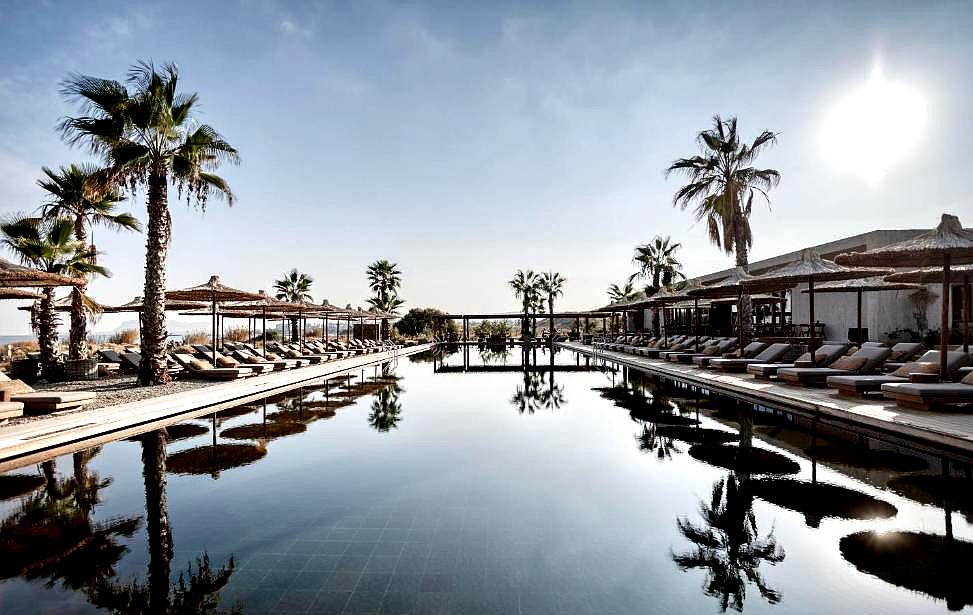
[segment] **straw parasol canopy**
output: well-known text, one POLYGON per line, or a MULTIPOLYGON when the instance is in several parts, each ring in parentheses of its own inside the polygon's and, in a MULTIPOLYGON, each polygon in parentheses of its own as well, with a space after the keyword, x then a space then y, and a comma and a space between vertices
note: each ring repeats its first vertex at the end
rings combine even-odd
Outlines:
POLYGON ((808 283, 810 335, 810 350, 815 350, 815 330, 814 301, 815 283, 888 275, 892 270, 876 268, 852 267, 841 265, 829 260, 823 259, 812 249, 804 249, 798 261, 791 262, 762 275, 753 277, 744 283, 744 288, 751 289, 777 290, 803 283, 808 283))
POLYGON ((171 291, 165 291, 166 300, 205 301, 210 302, 213 312, 212 325, 213 361, 216 365, 217 339, 216 332, 217 326, 217 303, 229 301, 252 301, 261 300, 265 297, 259 294, 237 289, 224 285, 218 276, 214 275, 205 283, 197 286, 171 291))
POLYGON ((21 287, 42 287, 75 286, 84 284, 84 280, 69 277, 19 265, 0 257, 0 288, 21 287))
MULTIPOLYGON (((105 306, 103 311, 107 313, 117 313, 136 312, 141 313, 145 308, 144 302, 142 296, 137 296, 126 303, 116 306, 105 306)), ((166 311, 177 311, 190 310, 205 307, 204 304, 197 301, 186 301, 166 300, 166 311)))
POLYGON ((224 311, 237 313, 233 316, 262 316, 263 352, 266 356, 266 322, 268 315, 272 318, 283 318, 285 314, 298 313, 303 309, 301 305, 280 300, 267 295, 264 290, 260 290, 258 299, 233 303, 223 306, 224 311))
POLYGON ((949 302, 950 268, 953 264, 966 264, 973 263, 973 232, 963 228, 957 216, 943 213, 937 228, 908 240, 861 252, 840 254, 835 260, 841 264, 895 267, 917 267, 942 266, 942 295, 940 341, 940 373, 945 376, 949 334, 949 302))
POLYGON ((897 282, 889 282, 880 276, 870 276, 872 277, 827 282, 819 286, 802 290, 801 293, 841 293, 854 292, 857 296, 857 336, 856 343, 860 344, 868 340, 861 339, 862 325, 862 296, 864 292, 898 291, 903 290, 916 290, 922 288, 920 285, 897 282))
MULTIPOLYGON (((973 297, 971 297, 971 280, 973 280, 973 265, 968 264, 951 267, 948 274, 948 284, 961 284, 963 289, 963 328, 964 352, 969 352, 969 327, 971 307, 973 307, 973 297)), ((887 283, 903 283, 912 282, 920 284, 928 284, 941 282, 945 276, 943 269, 934 267, 895 273, 886 277, 887 283)))
POLYGON ((0 287, 0 300, 38 300, 42 297, 35 293, 29 291, 16 288, 10 288, 0 287))
MULTIPOLYGON (((784 298, 774 295, 766 293, 759 293, 757 294, 750 295, 751 302, 756 305, 772 304, 785 302, 784 298)), ((731 304, 736 303, 736 299, 729 297, 710 299, 710 305, 731 304)))
POLYGON ((741 267, 735 267, 727 276, 711 284, 701 286, 688 290, 690 297, 715 299, 729 297, 736 297, 738 308, 739 331, 738 335, 741 346, 744 340, 744 332, 743 311, 740 305, 743 293, 744 283, 754 278, 741 267))

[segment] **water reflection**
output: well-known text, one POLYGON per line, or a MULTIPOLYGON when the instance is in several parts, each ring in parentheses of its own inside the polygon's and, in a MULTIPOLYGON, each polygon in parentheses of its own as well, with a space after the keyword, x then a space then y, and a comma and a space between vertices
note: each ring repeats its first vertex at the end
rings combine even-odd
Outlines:
POLYGON ((892 518, 898 513, 897 508, 891 504, 858 491, 837 485, 786 478, 770 478, 768 479, 755 479, 752 483, 754 494, 759 498, 784 508, 802 513, 808 526, 817 528, 825 517, 862 520, 892 518))
POLYGON ((675 440, 670 435, 666 435, 661 429, 665 427, 653 422, 643 422, 641 432, 636 435, 639 445, 640 450, 647 452, 654 452, 657 459, 661 461, 671 459, 674 453, 682 453, 681 449, 675 444, 675 440))
POLYGON ((401 420, 402 406, 399 397, 403 391, 396 382, 385 386, 374 394, 374 398, 371 404, 368 419, 369 425, 377 431, 386 432, 397 428, 401 420))
POLYGON ((101 502, 101 492, 112 484, 111 478, 102 478, 87 467, 101 449, 94 448, 72 454, 73 470, 69 478, 60 477, 54 459, 43 462, 44 490, 24 497, 18 509, 0 523, 0 578, 46 579, 49 587, 59 583, 66 589, 80 592, 92 606, 117 613, 162 614, 218 613, 219 593, 235 570, 232 555, 225 567, 213 568, 205 551, 173 584, 171 577, 173 543, 166 498, 166 431, 158 430, 140 436, 148 559, 146 582, 135 579, 126 582, 118 579, 115 569, 128 548, 122 544, 122 539, 132 537, 143 521, 139 516, 115 517, 100 521, 93 520, 94 511, 101 502))

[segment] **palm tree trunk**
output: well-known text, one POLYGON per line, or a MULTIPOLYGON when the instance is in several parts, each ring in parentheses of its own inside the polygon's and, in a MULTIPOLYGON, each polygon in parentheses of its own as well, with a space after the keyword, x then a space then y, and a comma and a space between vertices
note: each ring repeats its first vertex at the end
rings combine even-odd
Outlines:
POLYGON ((164 384, 170 380, 166 362, 165 349, 166 338, 165 317, 166 256, 171 236, 171 219, 167 201, 167 176, 164 168, 156 165, 151 172, 148 181, 146 260, 144 290, 144 309, 142 317, 141 340, 142 360, 139 373, 139 384, 144 385, 164 384))
POLYGON ((50 379, 55 375, 56 359, 56 354, 55 350, 57 333, 56 326, 56 317, 54 309, 53 288, 46 287, 42 291, 37 319, 37 331, 40 354, 41 370, 44 377, 50 379))
POLYGON ((291 343, 298 343, 299 339, 298 333, 299 329, 299 317, 291 317, 290 320, 291 331, 290 332, 290 337, 291 343))
POLYGON ((548 302, 549 311, 550 315, 549 322, 549 341, 552 345, 554 342, 554 307, 553 297, 549 297, 548 302))
MULTIPOLYGON (((83 358, 87 355, 86 342, 86 330, 87 320, 84 312, 83 295, 86 291, 86 285, 74 287, 72 291, 70 319, 68 358, 74 360, 83 358)), ((84 216, 77 215, 74 223, 76 239, 83 245, 87 246, 87 236, 85 225, 84 216)))
POLYGON ((149 602, 151 613, 165 613, 168 609, 170 586, 171 563, 173 552, 171 529, 168 517, 166 495, 166 434, 164 430, 157 430, 142 435, 142 459, 144 487, 146 502, 147 533, 149 544, 149 602))
MULTIPOLYGON (((735 230, 735 245, 736 265, 742 268, 745 272, 749 272, 748 251, 745 229, 743 224, 738 224, 735 230)), ((741 297, 739 309, 740 309, 739 319, 741 317, 743 325, 742 328, 745 338, 750 339, 753 335, 753 306, 751 298, 748 293, 744 293, 741 297)), ((740 340, 741 347, 745 340, 740 340)), ((738 215, 743 216, 742 212, 738 215)))

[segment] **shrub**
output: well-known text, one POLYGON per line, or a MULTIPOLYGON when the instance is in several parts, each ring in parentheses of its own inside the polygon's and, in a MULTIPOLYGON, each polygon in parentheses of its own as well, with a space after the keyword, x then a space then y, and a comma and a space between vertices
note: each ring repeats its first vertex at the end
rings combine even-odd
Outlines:
POLYGON ((224 330, 224 339, 229 341, 238 342, 244 342, 249 340, 249 331, 247 327, 239 326, 237 327, 232 327, 224 330))
POLYGON ((113 333, 108 339, 108 343, 122 345, 133 345, 138 343, 139 339, 139 332, 135 329, 123 329, 113 333))
POLYGON ((206 332, 202 330, 194 330, 186 333, 183 337, 182 343, 185 345, 202 344, 209 344, 211 340, 211 336, 206 332))
POLYGON ((458 331, 458 327, 453 321, 444 319, 445 313, 437 309, 431 308, 411 308, 395 325, 396 330, 404 336, 411 337, 422 335, 440 335, 445 331, 453 334, 458 331))

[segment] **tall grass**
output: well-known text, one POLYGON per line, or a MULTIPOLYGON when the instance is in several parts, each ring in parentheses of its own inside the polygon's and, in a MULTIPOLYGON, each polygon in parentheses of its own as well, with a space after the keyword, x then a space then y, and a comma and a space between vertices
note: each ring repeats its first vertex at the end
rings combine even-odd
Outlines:
POLYGON ((135 329, 123 329, 112 334, 108 339, 108 343, 122 345, 133 345, 138 343, 139 339, 139 332, 135 329))
POLYGON ((186 333, 183 337, 182 343, 185 345, 202 344, 209 344, 211 340, 211 336, 206 332, 202 330, 194 330, 186 333))

